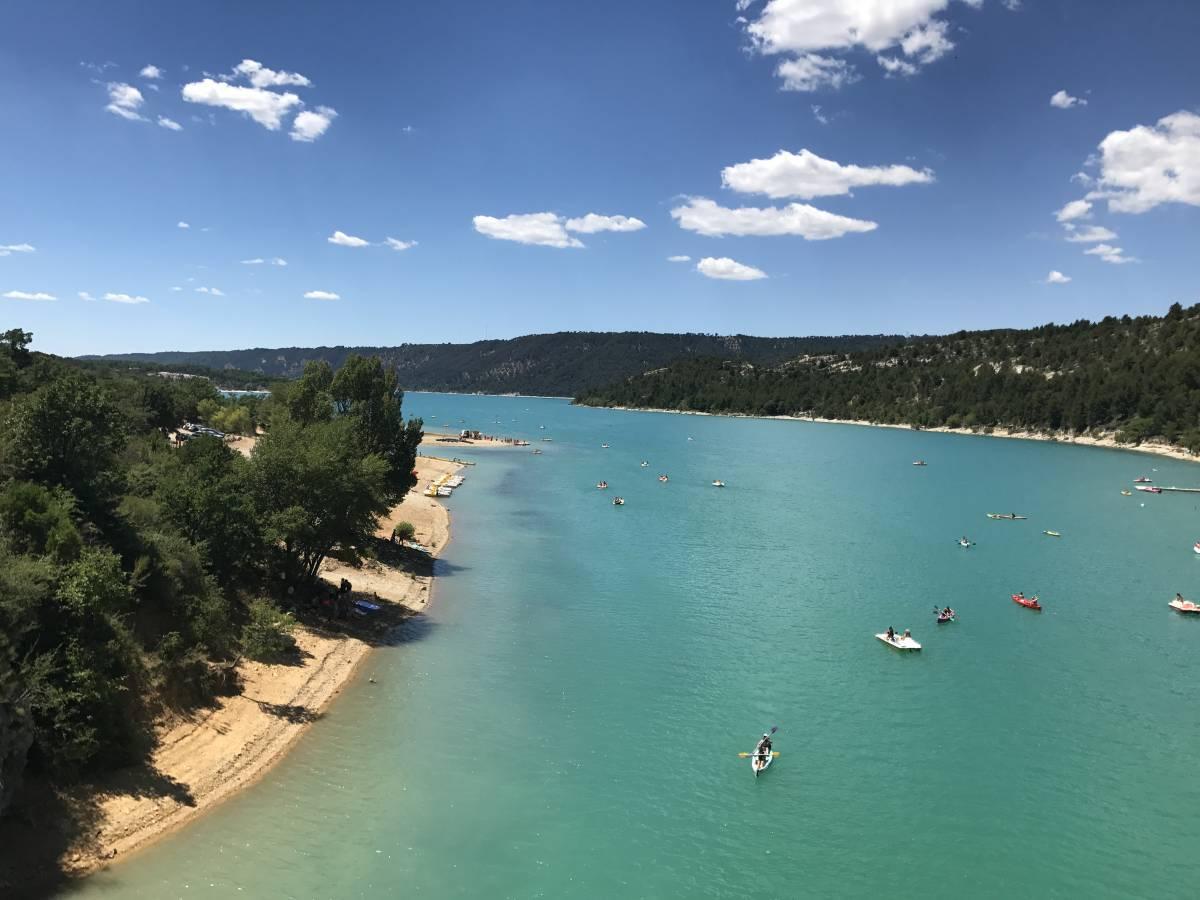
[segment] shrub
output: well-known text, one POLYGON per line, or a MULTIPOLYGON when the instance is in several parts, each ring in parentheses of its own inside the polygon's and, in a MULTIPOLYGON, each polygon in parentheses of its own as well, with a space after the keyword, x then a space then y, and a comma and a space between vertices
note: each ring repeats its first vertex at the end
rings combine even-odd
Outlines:
POLYGON ((402 541, 412 541, 415 537, 415 528, 412 523, 405 521, 399 523, 393 528, 392 535, 393 540, 402 541))
POLYGON ((253 659, 266 662, 277 661, 295 650, 296 644, 291 634, 295 626, 295 619, 291 614, 281 610, 268 600, 258 599, 251 602, 248 608, 248 618, 242 629, 241 647, 245 655, 253 659))

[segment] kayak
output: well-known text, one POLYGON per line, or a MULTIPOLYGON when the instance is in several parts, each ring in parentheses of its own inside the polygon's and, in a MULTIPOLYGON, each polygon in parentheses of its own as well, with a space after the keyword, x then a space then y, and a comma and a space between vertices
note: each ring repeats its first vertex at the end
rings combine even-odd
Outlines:
POLYGON ((1200 605, 1190 601, 1174 599, 1168 603, 1170 607, 1182 613, 1189 614, 1200 614, 1200 605))
POLYGON ((753 771, 756 778, 770 766, 774 758, 773 752, 769 752, 765 757, 752 753, 750 757, 750 763, 753 771))
POLYGON ((1013 594, 1011 598, 1014 602, 1027 608, 1033 609, 1039 611, 1043 610, 1037 598, 1028 598, 1013 594))
POLYGON ((1027 516, 1012 514, 998 514, 988 513, 987 516, 989 519, 1000 520, 1024 520, 1028 518, 1027 516))
POLYGON ((956 621, 956 615, 952 613, 949 615, 938 614, 937 619, 937 624, 943 624, 956 621))
POLYGON ((1055 531, 1047 530, 1042 533, 1048 536, 1057 537, 1061 537, 1061 533, 1055 531))
POLYGON ((960 539, 958 542, 959 546, 965 548, 969 548, 974 545, 974 542, 967 540, 960 539))
POLYGON ((921 651, 921 645, 910 636, 906 638, 902 635, 898 634, 893 638, 889 639, 887 633, 880 633, 875 635, 880 641, 893 648, 902 651, 921 651))

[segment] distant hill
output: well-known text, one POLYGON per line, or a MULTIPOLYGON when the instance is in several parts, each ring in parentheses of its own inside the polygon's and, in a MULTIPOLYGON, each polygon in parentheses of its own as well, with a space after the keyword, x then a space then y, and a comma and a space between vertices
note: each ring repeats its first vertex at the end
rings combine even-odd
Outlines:
POLYGON ((875 347, 803 354, 782 362, 759 363, 727 355, 682 360, 667 367, 618 380, 604 388, 582 391, 575 399, 581 404, 765 415, 788 415, 986 430, 1002 427, 1057 433, 1115 432, 1118 440, 1134 442, 1157 437, 1200 453, 1200 303, 1185 310, 1176 303, 1165 316, 1121 317, 1020 330, 965 331, 946 336, 889 341, 875 347))
POLYGON ((402 386, 407 389, 463 392, 516 393, 567 396, 684 359, 719 356, 769 366, 803 354, 843 353, 880 347, 903 339, 896 336, 862 335, 831 337, 776 338, 637 332, 564 332, 461 344, 407 344, 390 347, 326 347, 120 354, 86 359, 135 362, 170 369, 192 366, 215 370, 239 370, 273 378, 298 378, 308 360, 325 360, 337 369, 350 354, 377 356, 397 368, 402 386))

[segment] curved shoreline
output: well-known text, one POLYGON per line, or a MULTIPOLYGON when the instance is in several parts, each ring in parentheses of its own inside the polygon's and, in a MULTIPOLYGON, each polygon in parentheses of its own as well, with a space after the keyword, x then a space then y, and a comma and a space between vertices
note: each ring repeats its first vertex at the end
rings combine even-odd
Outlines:
POLYGON ((1106 432, 1099 438, 1062 432, 1050 434, 997 427, 991 432, 966 428, 952 428, 944 426, 922 427, 906 424, 873 422, 866 420, 835 419, 820 417, 779 415, 767 416, 738 413, 716 413, 699 411, 641 407, 606 406, 592 406, 585 404, 574 404, 586 408, 710 417, 860 426, 932 433, 1038 441, 1142 453, 1189 462, 1200 463, 1200 455, 1193 454, 1184 448, 1160 442, 1148 441, 1138 445, 1128 445, 1117 442, 1113 432, 1106 432))
MULTIPOLYGON (((10 872, 0 865, 0 892, 35 892, 59 879, 75 880, 123 861, 189 824, 224 801, 257 782, 291 751, 352 681, 377 645, 363 636, 298 626, 295 634, 300 664, 269 664, 247 661, 238 666, 243 688, 234 696, 217 698, 213 706, 161 730, 156 747, 147 764, 113 772, 99 782, 74 788, 60 795, 67 807, 94 808, 96 822, 58 858, 58 872, 47 871, 51 858, 36 854, 37 832, 55 826, 53 821, 38 822, 26 836, 35 845, 10 872)), ((357 582, 356 592, 407 610, 392 610, 393 615, 420 614, 430 603, 436 578, 436 561, 450 541, 450 515, 447 507, 414 489, 380 524, 380 533, 389 532, 393 520, 411 520, 432 552, 434 572, 424 575, 376 564, 373 568, 342 573, 333 563, 322 575, 335 579, 345 574, 357 582)), ((417 466, 421 481, 463 468, 459 463, 435 457, 418 457, 417 466)))

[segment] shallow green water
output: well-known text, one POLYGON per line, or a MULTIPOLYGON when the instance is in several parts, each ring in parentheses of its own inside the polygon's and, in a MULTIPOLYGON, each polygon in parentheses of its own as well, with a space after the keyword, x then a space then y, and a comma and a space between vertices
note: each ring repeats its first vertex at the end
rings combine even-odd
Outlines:
POLYGON ((178 834, 82 885, 71 897, 797 897, 1047 897, 1194 896, 1200 871, 1200 783, 1194 755, 1200 744, 1200 624, 1166 608, 1175 591, 1200 595, 1200 499, 1189 495, 1120 496, 1144 472, 1161 484, 1200 485, 1200 467, 1132 454, 1035 443, 844 426, 575 409, 562 401, 409 394, 404 407, 434 430, 446 422, 530 437, 546 451, 478 450, 466 484, 451 500, 454 532, 430 612, 366 665, 378 684, 359 679, 268 778, 178 834), (758 782, 736 754, 777 723, 778 763, 758 782), (900 656, 871 637, 888 626, 911 627, 924 653, 900 656), (1008 599, 1015 590, 1041 593, 1046 612, 1024 611, 1008 599), (935 626, 931 608, 948 603, 960 612, 957 624, 935 626), (988 521, 985 511, 1029 514, 1026 522, 988 521), (979 543, 966 551, 955 542, 964 532, 979 543))

